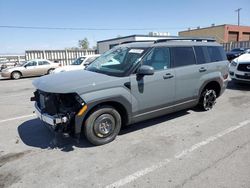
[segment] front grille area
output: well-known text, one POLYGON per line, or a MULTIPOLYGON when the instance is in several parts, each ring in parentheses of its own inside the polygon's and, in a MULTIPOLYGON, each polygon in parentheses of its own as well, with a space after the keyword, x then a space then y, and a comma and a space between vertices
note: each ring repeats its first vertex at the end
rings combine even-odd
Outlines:
POLYGON ((59 103, 58 96, 55 94, 47 93, 39 91, 36 91, 35 95, 36 97, 36 101, 38 106, 41 110, 41 111, 46 113, 50 115, 54 115, 59 113, 59 103))
POLYGON ((60 114, 69 114, 73 113, 78 112, 81 107, 82 107, 80 103, 76 101, 75 97, 73 93, 67 94, 63 94, 49 93, 38 90, 33 94, 35 94, 35 98, 36 102, 42 113, 46 113, 53 116, 53 115, 60 114))
POLYGON ((245 79, 250 80, 250 76, 242 75, 237 75, 236 73, 236 78, 243 79, 245 79))
POLYGON ((241 71, 246 72, 250 72, 250 63, 248 64, 239 64, 238 66, 238 70, 241 71))

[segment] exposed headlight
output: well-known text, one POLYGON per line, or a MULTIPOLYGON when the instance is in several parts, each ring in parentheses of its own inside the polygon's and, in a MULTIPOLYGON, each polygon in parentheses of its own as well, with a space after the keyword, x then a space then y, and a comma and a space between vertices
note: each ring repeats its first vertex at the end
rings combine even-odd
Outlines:
POLYGON ((73 95, 75 96, 76 101, 82 105, 83 107, 85 104, 85 103, 81 97, 77 94, 73 95))
POLYGON ((231 66, 236 67, 237 65, 238 64, 234 61, 232 61, 231 64, 231 66))

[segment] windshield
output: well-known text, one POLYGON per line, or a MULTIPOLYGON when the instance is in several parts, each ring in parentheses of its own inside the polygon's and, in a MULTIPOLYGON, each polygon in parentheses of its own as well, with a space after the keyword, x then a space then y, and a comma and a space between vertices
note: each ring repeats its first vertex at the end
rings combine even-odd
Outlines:
POLYGON ((79 58, 78 58, 74 61, 70 64, 72 65, 81 65, 81 63, 87 58, 85 57, 81 57, 79 58))
POLYGON ((121 76, 125 74, 130 68, 138 62, 140 61, 140 59, 145 52, 145 48, 135 48, 119 47, 115 47, 108 51, 92 62, 92 64, 87 67, 86 70, 116 76, 121 76))

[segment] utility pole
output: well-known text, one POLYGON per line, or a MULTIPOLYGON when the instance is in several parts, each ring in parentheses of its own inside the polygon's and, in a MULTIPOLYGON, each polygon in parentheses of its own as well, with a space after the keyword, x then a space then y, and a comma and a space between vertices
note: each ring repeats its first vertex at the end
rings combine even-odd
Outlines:
POLYGON ((234 11, 238 13, 238 26, 240 26, 240 12, 242 9, 243 8, 239 8, 236 10, 234 11))

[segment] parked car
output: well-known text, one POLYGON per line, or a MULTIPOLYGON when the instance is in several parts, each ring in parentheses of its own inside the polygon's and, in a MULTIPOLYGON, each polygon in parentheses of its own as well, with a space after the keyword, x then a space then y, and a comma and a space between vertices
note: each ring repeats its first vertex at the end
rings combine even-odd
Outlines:
POLYGON ((9 68, 3 69, 0 76, 14 79, 18 79, 22 77, 33 76, 38 76, 52 73, 52 72, 55 68, 59 67, 59 63, 55 63, 45 59, 34 59, 17 66, 9 68))
POLYGON ((250 53, 250 48, 237 48, 233 49, 229 52, 227 54, 227 59, 230 61, 236 58, 245 53, 250 53))
POLYGON ((70 65, 57 68, 52 72, 54 73, 58 73, 68 71, 83 69, 90 64, 97 58, 101 55, 98 54, 94 54, 96 55, 89 55, 77 58, 77 59, 70 64, 70 65))
POLYGON ((208 39, 178 38, 174 39, 159 40, 154 42, 137 42, 122 44, 111 49, 103 54, 84 70, 64 72, 60 74, 54 74, 42 77, 32 82, 36 90, 31 100, 35 102, 35 110, 38 117, 54 130, 61 132, 65 135, 75 135, 78 139, 82 129, 86 137, 92 144, 97 145, 105 144, 114 140, 118 134, 122 126, 131 124, 198 105, 203 111, 211 110, 215 104, 217 98, 225 91, 228 81, 228 63, 225 52, 220 44, 208 39))
POLYGON ((237 82, 241 82, 250 83, 250 53, 248 54, 244 54, 235 59, 231 62, 229 70, 230 76, 231 77, 233 81, 237 82))

